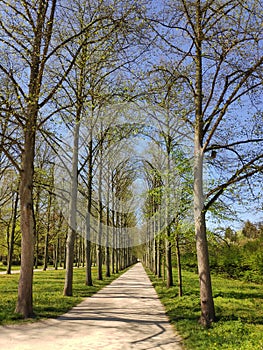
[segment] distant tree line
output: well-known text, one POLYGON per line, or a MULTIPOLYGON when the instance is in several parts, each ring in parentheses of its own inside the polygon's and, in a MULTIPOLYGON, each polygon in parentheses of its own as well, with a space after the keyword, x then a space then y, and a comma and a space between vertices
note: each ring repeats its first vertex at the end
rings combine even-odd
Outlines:
MULTIPOLYGON (((263 226, 262 222, 256 223, 255 224, 247 220, 244 224, 242 229, 237 231, 229 227, 219 234, 209 233, 208 240, 210 259, 210 265, 212 273, 217 273, 225 275, 228 278, 234 278, 259 283, 263 283, 263 226)), ((196 271, 196 266, 195 255, 193 247, 193 243, 189 244, 182 248, 182 263, 184 268, 196 271)))

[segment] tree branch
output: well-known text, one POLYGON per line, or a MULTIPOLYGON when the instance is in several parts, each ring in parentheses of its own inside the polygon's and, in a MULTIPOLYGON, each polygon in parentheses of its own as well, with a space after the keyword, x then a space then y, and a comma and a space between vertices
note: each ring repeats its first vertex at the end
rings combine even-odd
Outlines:
POLYGON ((208 202, 205 206, 204 208, 205 212, 229 186, 236 183, 248 178, 262 171, 263 169, 263 165, 257 166, 259 165, 255 165, 255 161, 256 162, 263 158, 263 153, 244 165, 239 169, 235 172, 235 173, 229 180, 213 189, 206 195, 206 199, 207 198, 214 194, 214 195, 208 202), (256 167, 247 172, 254 164, 256 167), (245 174, 241 174, 244 173, 245 171, 245 174))

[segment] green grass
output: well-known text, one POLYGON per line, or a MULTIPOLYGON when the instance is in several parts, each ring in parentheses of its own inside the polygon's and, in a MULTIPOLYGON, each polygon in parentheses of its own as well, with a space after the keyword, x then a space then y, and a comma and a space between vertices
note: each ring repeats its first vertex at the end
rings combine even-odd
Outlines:
MULTIPOLYGON (((6 272, 7 268, 6 264, 5 266, 1 261, 0 264, 0 272, 6 272)), ((20 266, 12 266, 12 270, 19 270, 20 268, 20 266)))
POLYGON ((115 274, 108 278, 104 277, 103 281, 96 280, 97 272, 97 268, 92 268, 94 286, 90 287, 85 285, 85 268, 74 269, 73 282, 73 297, 64 297, 62 293, 63 293, 65 270, 52 270, 35 272, 34 275, 33 289, 34 311, 36 318, 25 321, 21 319, 20 315, 14 313, 17 299, 17 293, 19 274, 7 275, 0 275, 0 325, 21 322, 30 322, 45 318, 54 318, 66 312, 85 298, 92 295, 119 276, 123 271, 119 274, 115 274))
MULTIPOLYGON (((211 350, 225 349, 226 350, 263 350, 263 286, 251 283, 227 279, 217 276, 212 277, 214 300, 216 312, 217 320, 210 329, 205 329, 198 324, 200 313, 199 284, 198 277, 195 273, 184 271, 183 276, 183 297, 178 298, 177 287, 166 288, 161 280, 149 273, 151 279, 166 309, 169 318, 183 338, 186 349, 211 350)), ((176 271, 174 271, 174 279, 176 282, 176 271)))

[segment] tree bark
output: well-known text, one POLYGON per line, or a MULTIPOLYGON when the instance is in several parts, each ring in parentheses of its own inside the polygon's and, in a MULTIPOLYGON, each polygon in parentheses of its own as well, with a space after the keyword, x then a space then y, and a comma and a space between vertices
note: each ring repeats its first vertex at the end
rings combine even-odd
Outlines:
POLYGON ((203 149, 204 126, 203 117, 203 84, 202 80, 203 76, 202 57, 202 43, 203 39, 202 24, 202 18, 201 1, 198 0, 196 6, 196 55, 195 59, 196 69, 195 96, 195 126, 194 149, 194 208, 195 228, 196 242, 197 256, 200 290, 201 314, 200 323, 206 327, 209 327, 214 320, 215 322, 215 312, 212 292, 212 288, 209 263, 208 248, 206 233, 203 186, 203 156, 204 158, 203 149))
POLYGON ((33 203, 34 160, 35 156, 35 145, 39 107, 39 100, 44 69, 46 61, 45 59, 49 47, 53 26, 53 21, 56 4, 55 0, 51 3, 51 9, 49 21, 49 25, 45 27, 47 13, 48 7, 46 1, 38 1, 37 17, 33 29, 33 40, 30 55, 30 75, 28 87, 28 97, 26 102, 25 121, 23 128, 24 138, 24 147, 22 154, 21 168, 20 170, 21 178, 19 194, 20 200, 21 214, 20 223, 22 235, 21 246, 21 269, 18 290, 18 298, 16 308, 16 312, 22 314, 25 318, 33 316, 32 286, 33 282, 34 250, 35 236, 35 223, 33 203))
POLYGON ((206 327, 210 327, 211 323, 215 321, 215 314, 214 303, 212 293, 212 287, 210 271, 208 249, 206 233, 205 215, 202 211, 196 221, 196 244, 197 252, 198 268, 200 288, 201 312, 201 316, 199 322, 206 327))
POLYGON ((110 277, 111 272, 110 271, 111 257, 109 244, 110 242, 110 170, 108 167, 107 172, 107 191, 106 206, 107 204, 106 213, 106 226, 107 224, 106 231, 106 246, 105 251, 106 261, 106 277, 110 277))
POLYGON ((21 246, 21 266, 18 290, 18 298, 15 312, 21 314, 25 318, 31 317, 34 315, 33 310, 33 299, 32 294, 33 276, 34 254, 35 232, 35 224, 33 208, 33 181, 34 167, 36 120, 36 113, 33 113, 25 130, 25 138, 24 151, 22 157, 21 182, 20 183, 20 202, 21 214, 20 223, 22 235, 21 246))
POLYGON ((9 246, 8 252, 7 267, 7 274, 11 274, 11 270, 12 264, 13 255, 14 245, 15 233, 17 218, 17 213, 19 196, 18 191, 19 193, 19 188, 15 193, 15 199, 14 203, 13 216, 11 232, 9 246))
POLYGON ((55 254, 54 267, 56 271, 58 268, 59 259, 60 245, 60 240, 58 236, 57 239, 54 249, 55 249, 55 254))
POLYGON ((48 256, 49 240, 51 220, 51 214, 52 196, 50 192, 49 195, 47 213, 47 228, 45 238, 44 256, 43 272, 44 271, 46 271, 48 266, 48 256))
POLYGON ((110 271, 111 257, 110 249, 109 245, 109 241, 110 225, 110 216, 109 203, 109 199, 107 202, 107 229, 106 227, 107 233, 106 231, 107 237, 106 246, 105 250, 106 262, 106 277, 110 277, 111 273, 110 271))
POLYGON ((171 159, 172 143, 172 139, 170 135, 168 129, 168 133, 166 141, 166 154, 167 170, 166 168, 167 174, 167 182, 166 187, 167 185, 166 206, 166 234, 165 243, 166 263, 167 275, 166 284, 167 288, 173 286, 172 262, 172 255, 171 232, 170 218, 171 204, 171 178, 170 180, 171 174, 171 159))
POLYGON ((39 211, 40 205, 40 190, 41 192, 40 186, 38 186, 36 187, 35 204, 35 215, 36 227, 36 231, 35 236, 36 234, 35 241, 35 252, 34 265, 37 270, 39 263, 39 231, 40 222, 39 217, 40 209, 39 211))
POLYGON ((159 277, 159 279, 162 275, 162 268, 161 264, 162 266, 161 248, 162 242, 161 244, 161 239, 160 234, 157 238, 157 277, 159 277))
POLYGON ((98 280, 102 280, 103 279, 102 268, 102 247, 101 243, 102 237, 102 224, 103 216, 102 195, 102 156, 103 151, 102 149, 102 145, 100 145, 99 152, 98 177, 98 234, 97 255, 97 269, 98 267, 97 276, 98 280))
POLYGON ((63 292, 64 296, 72 296, 73 285, 73 275, 74 253, 74 246, 76 234, 76 226, 77 204, 78 182, 78 164, 79 142, 80 118, 77 118, 76 121, 74 133, 74 142, 72 163, 71 186, 71 190, 69 210, 69 224, 67 240, 66 247, 66 272, 64 288, 63 292))
POLYGON ((91 231, 90 220, 92 204, 92 192, 93 170, 93 166, 92 162, 93 158, 92 159, 93 152, 92 133, 92 129, 90 132, 89 149, 88 170, 88 176, 87 193, 88 191, 87 197, 88 195, 87 204, 86 226, 86 235, 85 244, 86 252, 85 256, 86 260, 86 285, 88 286, 92 286, 93 284, 91 267, 92 269, 91 248, 90 233, 91 231))
POLYGON ((168 227, 167 230, 167 238, 165 239, 166 255, 166 265, 167 275, 166 284, 167 288, 173 286, 173 282, 172 265, 172 248, 170 238, 171 240, 170 233, 170 227, 168 227))
POLYGON ((182 276, 181 259, 181 255, 179 241, 179 236, 177 233, 176 238, 176 246, 177 264, 178 282, 178 296, 181 297, 182 297, 183 293, 182 286, 182 276))

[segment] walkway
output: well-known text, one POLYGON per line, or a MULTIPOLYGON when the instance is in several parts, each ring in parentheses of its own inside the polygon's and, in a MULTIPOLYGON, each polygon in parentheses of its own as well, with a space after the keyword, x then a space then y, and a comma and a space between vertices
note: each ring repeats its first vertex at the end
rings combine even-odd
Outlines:
MULTIPOLYGON (((40 267, 37 269, 32 270, 35 272, 44 272, 43 267, 40 267)), ((20 273, 20 270, 11 270, 11 274, 16 274, 20 273)), ((0 275, 4 275, 4 274, 6 275, 7 274, 6 271, 0 271, 0 275)), ((49 268, 51 267, 47 268, 47 270, 55 270, 55 268, 53 267, 49 268)), ((63 267, 58 267, 58 269, 63 269, 63 267)), ((78 268, 79 270, 79 267, 75 267, 73 268, 78 268)))
POLYGON ((57 319, 52 319, 30 324, 16 325, 0 327, 0 350, 69 350, 113 350, 144 349, 181 350, 180 337, 176 335, 166 316, 163 308, 152 285, 140 262, 133 267, 109 285, 68 312, 57 319))

